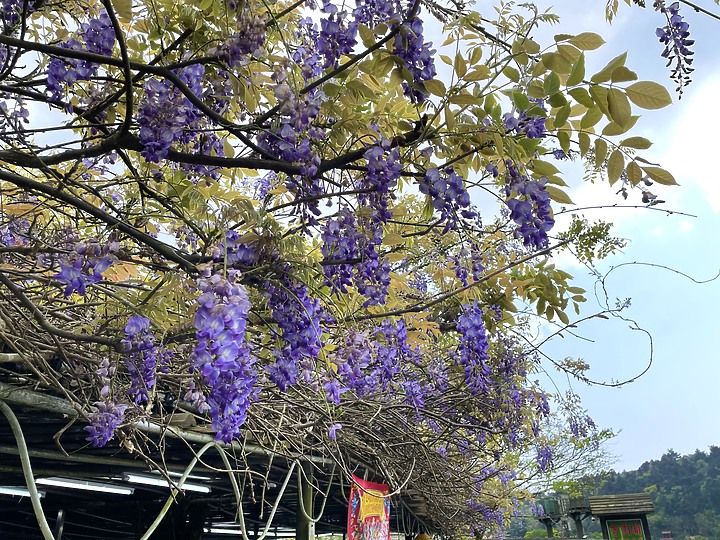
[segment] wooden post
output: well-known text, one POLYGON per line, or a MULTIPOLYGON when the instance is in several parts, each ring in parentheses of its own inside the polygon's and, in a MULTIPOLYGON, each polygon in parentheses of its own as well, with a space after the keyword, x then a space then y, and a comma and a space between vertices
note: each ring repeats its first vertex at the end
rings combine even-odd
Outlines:
POLYGON ((298 480, 298 495, 296 515, 296 540, 314 540, 314 525, 310 519, 313 513, 313 495, 311 479, 312 477, 312 465, 308 462, 304 462, 300 465, 303 469, 299 471, 298 480))

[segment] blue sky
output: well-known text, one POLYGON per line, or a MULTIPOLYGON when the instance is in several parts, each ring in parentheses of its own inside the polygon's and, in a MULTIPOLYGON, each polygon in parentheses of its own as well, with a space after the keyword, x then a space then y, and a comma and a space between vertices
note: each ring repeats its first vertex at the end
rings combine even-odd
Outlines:
MULTIPOLYGON (((653 335, 653 364, 648 373, 632 384, 619 389, 587 386, 573 381, 572 388, 581 395, 591 415, 599 425, 621 431, 607 447, 617 458, 615 470, 633 469, 671 448, 682 454, 720 444, 720 424, 715 417, 720 408, 720 369, 717 344, 720 328, 715 302, 720 296, 720 280, 700 285, 670 270, 636 265, 616 269, 606 281, 611 300, 630 297, 633 305, 624 313, 653 335)), ((605 209, 584 212, 587 218, 616 222, 615 234, 631 240, 624 252, 598 264, 603 272, 623 263, 640 262, 666 266, 703 281, 716 275, 720 269, 720 182, 712 160, 717 153, 715 132, 720 123, 720 113, 715 103, 720 95, 720 55, 715 52, 720 23, 681 4, 681 13, 690 24, 691 35, 696 41, 693 83, 687 88, 682 99, 664 110, 644 112, 634 131, 656 142, 644 155, 672 172, 681 186, 653 189, 654 193, 667 202, 661 207, 679 213, 673 214, 644 209, 605 209)), ((604 0, 537 1, 538 7, 551 7, 563 18, 559 25, 538 33, 535 40, 546 44, 553 33, 595 31, 604 37, 608 44, 588 56, 588 74, 598 70, 612 57, 629 50, 627 65, 638 73, 641 80, 655 80, 674 90, 654 31, 664 18, 650 8, 627 7, 622 1, 617 19, 611 26, 603 20, 604 0)), ((645 368, 651 352, 646 334, 631 330, 625 321, 598 321, 578 329, 591 343, 568 335, 549 344, 543 351, 556 358, 581 357, 591 365, 590 377, 602 380, 631 378, 645 368)), ((579 204, 625 204, 612 188, 601 184, 582 185, 582 169, 570 167, 566 170, 572 198, 579 204)), ((594 280, 583 267, 569 269, 588 290, 593 288, 594 280)), ((720 15, 720 8, 709 0, 701 0, 698 4, 720 15)), ((569 382, 558 372, 552 376, 559 387, 566 388, 569 382)), ((590 295, 587 313, 597 306, 590 295)))

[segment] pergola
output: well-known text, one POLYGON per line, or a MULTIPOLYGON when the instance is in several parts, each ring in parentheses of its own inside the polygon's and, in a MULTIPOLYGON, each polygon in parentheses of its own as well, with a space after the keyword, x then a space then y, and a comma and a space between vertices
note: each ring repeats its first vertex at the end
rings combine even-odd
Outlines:
MULTIPOLYGON (((165 427, 146 421, 137 425, 143 452, 134 452, 129 439, 103 448, 92 448, 86 441, 85 423, 76 419, 77 412, 63 399, 0 381, 0 399, 15 418, 22 435, 19 441, 11 421, 0 420, 0 528, 3 540, 29 540, 43 537, 27 489, 22 456, 29 459, 44 515, 56 540, 77 540, 89 538, 100 540, 141 539, 165 509, 165 514, 150 539, 215 539, 244 536, 249 539, 294 537, 303 540, 319 535, 345 535, 349 486, 336 462, 326 457, 289 451, 280 441, 272 448, 248 440, 227 445, 216 443, 207 428, 184 426, 182 417, 165 427), (183 490, 173 490, 174 500, 167 506, 172 484, 176 486, 187 472, 183 490)), ((427 500, 418 490, 404 488, 392 497, 391 529, 399 533, 439 532, 428 516, 427 500)), ((359 462, 350 464, 359 476, 381 480, 370 467, 359 462)))

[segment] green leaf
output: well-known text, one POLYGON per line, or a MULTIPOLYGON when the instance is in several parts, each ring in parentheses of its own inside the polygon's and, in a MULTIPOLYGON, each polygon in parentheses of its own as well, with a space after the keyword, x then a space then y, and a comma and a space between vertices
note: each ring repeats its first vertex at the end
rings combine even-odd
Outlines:
POLYGON ((565 125, 569 117, 571 110, 570 104, 566 104, 559 109, 554 118, 553 123, 554 128, 558 129, 565 125))
POLYGON ((630 103, 626 95, 621 91, 616 88, 610 88, 608 91, 608 108, 611 119, 620 126, 623 127, 630 121, 632 111, 630 103))
POLYGON ((479 65, 471 71, 465 75, 464 80, 469 81, 476 81, 488 79, 491 75, 490 69, 484 65, 479 65))
POLYGON ((335 97, 339 95, 343 90, 341 86, 334 83, 328 82, 323 85, 323 91, 327 96, 331 97, 335 97))
POLYGON ((546 185, 545 188, 550 198, 554 201, 563 204, 574 204, 571 198, 563 191, 555 187, 550 185, 546 185))
POLYGON ((455 71, 459 77, 463 77, 467 71, 467 63, 459 51, 455 57, 454 63, 454 67, 455 71))
POLYGON ((563 56, 558 53, 554 53, 546 53, 542 55, 542 64, 554 72, 561 74, 569 74, 572 70, 572 64, 563 56))
POLYGON ((625 89, 628 97, 633 103, 642 108, 652 110, 662 108, 672 103, 672 99, 666 88, 658 83, 651 81, 640 81, 629 86, 625 89))
POLYGON ((642 150, 649 149, 653 143, 649 140, 643 137, 638 136, 634 136, 622 140, 619 144, 620 146, 642 150))
POLYGON ((620 150, 616 149, 609 156, 607 169, 609 182, 612 185, 619 179, 624 169, 624 156, 620 150))
POLYGON ((642 171, 639 165, 633 160, 627 165, 626 172, 628 179, 632 186, 636 186, 642 179, 642 171))
POLYGON ((656 182, 663 185, 678 185, 671 173, 662 168, 653 166, 645 166, 641 168, 647 175, 649 177, 656 182))
POLYGON ((581 131, 578 135, 578 139, 580 152, 582 157, 586 155, 589 150, 591 142, 590 138, 588 134, 581 131))
POLYGON ((593 99, 585 88, 581 87, 568 90, 568 94, 574 98, 577 102, 589 108, 594 105, 593 99))
POLYGON ((375 35, 370 28, 363 24, 359 24, 358 29, 362 42, 365 47, 370 47, 374 45, 376 41, 375 35))
POLYGON ((557 43, 570 40, 571 38, 576 37, 572 34, 558 34, 554 36, 554 41, 557 43))
POLYGON ((563 107, 568 103, 565 97, 562 92, 558 92, 551 95, 548 99, 548 103, 553 107, 563 107))
POLYGON ((566 82, 566 86, 572 86, 578 84, 582 82, 585 76, 585 58, 583 52, 573 66, 572 70, 566 82))
POLYGON ((625 66, 618 66, 612 73, 611 77, 611 81, 614 83, 633 81, 639 79, 636 73, 625 66))
POLYGON ((557 134, 558 140, 560 144, 561 149, 567 154, 569 153, 570 149, 570 145, 571 141, 569 132, 565 130, 560 130, 557 134))
POLYGON ((592 97, 594 101, 603 113, 607 116, 611 115, 610 114, 608 106, 608 89, 601 86, 598 85, 590 87, 589 93, 592 97))
POLYGON ((589 32, 584 32, 569 39, 568 42, 582 50, 594 50, 602 46, 605 42, 601 36, 595 33, 589 32))
POLYGON ((602 118, 603 114, 599 107, 596 106, 589 109, 588 111, 583 117, 580 124, 581 128, 586 129, 592 127, 598 123, 602 118))
POLYGON ((441 97, 445 96, 447 91, 445 85, 442 81, 435 79, 423 82, 425 87, 431 94, 436 96, 441 97))
POLYGON ((608 147, 607 142, 603 139, 597 138, 595 142, 595 168, 598 169, 602 166, 607 155, 608 147))
POLYGON ((561 172, 554 164, 541 160, 534 160, 532 163, 532 168, 533 172, 539 175, 544 176, 551 176, 561 172))
POLYGON ((613 71, 618 67, 623 66, 626 60, 627 56, 627 52, 625 52, 612 59, 604 68, 591 77, 591 81, 595 83, 600 83, 609 81, 611 79, 613 71))
POLYGON ((119 18, 128 23, 132 18, 132 0, 111 0, 112 5, 119 18))
POLYGON ((556 93, 560 90, 560 78, 558 74, 554 72, 550 72, 547 76, 544 81, 543 87, 546 95, 549 96, 556 93))
POLYGON ((523 110, 528 110, 531 105, 529 100, 527 96, 521 92, 514 91, 512 95, 513 102, 518 109, 523 110))
POLYGON ((514 68, 510 66, 506 66, 503 70, 503 74, 509 79, 514 82, 518 82, 520 78, 520 75, 518 71, 514 68))
POLYGON ((639 115, 633 115, 625 126, 620 126, 612 121, 604 127, 602 131, 602 135, 613 136, 622 135, 631 129, 636 123, 639 118, 639 115))

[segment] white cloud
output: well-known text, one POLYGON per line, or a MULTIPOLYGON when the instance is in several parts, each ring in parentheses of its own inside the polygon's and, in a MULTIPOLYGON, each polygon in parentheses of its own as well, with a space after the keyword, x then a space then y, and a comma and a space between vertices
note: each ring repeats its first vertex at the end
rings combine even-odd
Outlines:
POLYGON ((677 121, 665 131, 668 136, 666 144, 661 145, 666 152, 663 162, 664 167, 673 172, 681 186, 693 184, 700 188, 708 205, 716 213, 720 213, 720 181, 718 181, 716 169, 713 163, 718 151, 715 129, 720 123, 720 109, 712 105, 720 93, 720 76, 695 82, 687 96, 687 100, 675 105, 679 110, 676 115, 677 121))

